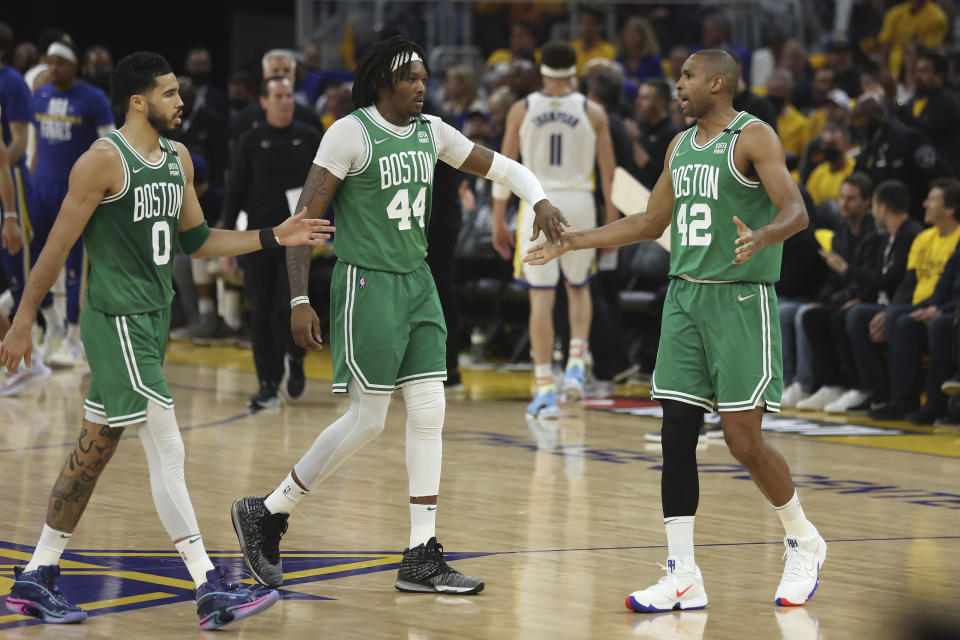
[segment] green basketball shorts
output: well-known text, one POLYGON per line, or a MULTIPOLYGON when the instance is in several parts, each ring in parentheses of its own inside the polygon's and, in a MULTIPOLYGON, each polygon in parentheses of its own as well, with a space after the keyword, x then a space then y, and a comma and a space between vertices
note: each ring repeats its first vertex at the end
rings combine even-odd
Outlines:
POLYGON ((397 388, 416 381, 446 378, 446 343, 447 331, 436 287, 429 267, 424 263, 413 272, 403 274, 365 269, 339 260, 335 266, 331 283, 331 350, 333 362, 333 393, 346 393, 350 378, 355 377, 365 392, 389 394, 397 388))
POLYGON ((166 306, 158 310, 134 315, 120 316, 107 315, 85 303, 81 315, 81 336, 92 376, 88 392, 84 404, 88 420, 113 427, 121 427, 145 421, 147 402, 152 401, 165 408, 173 408, 174 404, 162 371, 170 324, 170 308, 166 306))
POLYGON ((744 282, 707 284, 675 278, 670 283, 664 306, 657 360, 653 376, 651 397, 657 400, 675 400, 713 410, 715 401, 719 411, 741 411, 763 406, 769 411, 779 412, 782 389, 782 356, 779 318, 775 290, 772 284, 744 282))

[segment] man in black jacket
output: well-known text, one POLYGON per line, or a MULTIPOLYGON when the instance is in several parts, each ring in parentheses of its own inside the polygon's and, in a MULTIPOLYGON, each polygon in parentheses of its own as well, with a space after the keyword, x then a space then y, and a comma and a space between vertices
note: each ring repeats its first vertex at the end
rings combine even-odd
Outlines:
POLYGON ((960 112, 960 98, 951 90, 945 87, 949 68, 949 60, 941 54, 922 48, 918 55, 916 73, 917 90, 913 98, 902 107, 898 114, 902 120, 922 131, 940 155, 949 163, 954 172, 960 171, 960 129, 957 125, 957 117, 960 112))
MULTIPOLYGON (((640 86, 636 102, 638 121, 637 133, 633 141, 633 158, 637 171, 635 175, 644 186, 652 190, 663 169, 663 165, 670 142, 679 131, 670 116, 669 109, 672 98, 671 86, 661 77, 645 80, 640 86)), ((616 146, 616 136, 614 142, 616 146)))
MULTIPOLYGON (((247 211, 249 228, 277 225, 290 216, 295 197, 305 180, 320 140, 320 134, 312 128, 294 120, 293 84, 287 77, 267 78, 262 84, 260 102, 265 114, 264 124, 249 130, 238 139, 232 162, 230 181, 223 221, 225 228, 233 228, 240 210, 247 211)), ((294 345, 289 324, 289 287, 285 262, 285 249, 256 251, 244 257, 244 281, 250 304, 254 360, 260 385, 259 392, 250 398, 248 406, 255 410, 280 406, 278 391, 284 372, 284 356, 288 354, 287 366, 289 373, 284 390, 289 397, 298 397, 304 393, 303 349, 294 345)))
POLYGON ((878 293, 861 275, 876 266, 881 240, 871 216, 867 215, 873 186, 868 176, 861 173, 853 173, 841 184, 838 202, 845 224, 834 234, 831 252, 821 254, 832 272, 817 297, 817 304, 802 315, 802 328, 811 348, 814 379, 820 387, 813 395, 797 403, 797 408, 821 411, 840 399, 848 389, 859 387, 856 368, 845 330, 845 315, 849 309, 860 302, 874 302, 878 293), (837 357, 838 347, 842 354, 842 361, 837 357))

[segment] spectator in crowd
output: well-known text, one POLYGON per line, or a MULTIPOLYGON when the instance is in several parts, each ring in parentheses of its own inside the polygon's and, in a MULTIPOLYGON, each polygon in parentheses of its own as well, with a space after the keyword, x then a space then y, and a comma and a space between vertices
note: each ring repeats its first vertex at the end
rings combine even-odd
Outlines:
POLYGON ((879 45, 881 67, 896 76, 900 73, 903 55, 903 49, 906 44, 916 39, 929 48, 936 48, 942 44, 947 34, 947 17, 943 10, 933 0, 907 0, 890 8, 884 15, 882 29, 877 38, 879 45))
MULTIPOLYGON (((41 31, 37 39, 38 60, 23 74, 24 79, 31 92, 41 85, 49 83, 50 79, 46 74, 48 67, 45 53, 53 42, 62 42, 69 46, 73 46, 72 38, 59 28, 48 28, 41 31)), ((32 149, 28 153, 28 162, 32 157, 32 149)))
POLYGON ((868 211, 871 202, 872 184, 868 176, 860 172, 847 177, 840 187, 839 207, 844 223, 833 236, 832 251, 821 253, 831 272, 817 296, 817 302, 802 315, 802 330, 810 346, 814 384, 819 387, 814 394, 795 403, 798 409, 821 411, 841 398, 850 389, 856 389, 860 386, 855 362, 846 332, 846 315, 849 309, 860 302, 874 302, 877 294, 860 275, 875 268, 881 248, 881 238, 868 211))
POLYGON ((894 97, 897 105, 901 105, 911 100, 915 95, 917 88, 917 66, 919 59, 919 46, 914 40, 904 44, 902 63, 900 73, 896 76, 892 76, 889 72, 883 71, 883 80, 888 82, 888 78, 896 78, 894 97))
MULTIPOLYGON (((665 80, 659 78, 648 80, 641 84, 636 101, 637 124, 633 137, 633 163, 637 179, 646 187, 652 190, 663 169, 663 164, 669 144, 679 131, 669 114, 669 106, 672 100, 670 87, 665 80)), ((621 165, 629 170, 630 165, 621 165)))
POLYGON ((235 71, 230 77, 228 84, 228 99, 230 107, 229 111, 231 131, 234 130, 234 122, 239 114, 254 103, 257 99, 258 92, 257 81, 253 75, 245 71, 235 71))
POLYGON ((807 135, 808 140, 813 140, 819 136, 826 124, 827 119, 826 114, 827 97, 832 90, 836 88, 836 71, 830 67, 822 66, 815 71, 810 82, 794 90, 793 102, 801 111, 805 112, 809 119, 809 131, 807 135))
MULTIPOLYGON (((277 76, 285 76, 294 84, 296 62, 291 52, 285 49, 274 49, 265 53, 261 60, 263 80, 277 76)), ((232 124, 232 132, 235 140, 239 139, 240 135, 250 128, 264 125, 266 114, 260 102, 253 102, 236 116, 232 124)), ((312 108, 295 103, 294 108, 294 119, 301 123, 311 127, 322 135, 323 129, 320 119, 312 108)))
POLYGON ((744 72, 741 61, 735 51, 728 49, 729 53, 737 60, 738 74, 739 74, 737 91, 733 101, 733 107, 739 111, 744 111, 755 116, 768 124, 777 132, 777 114, 770 102, 764 98, 756 95, 750 89, 744 79, 744 72))
POLYGON ((198 104, 196 100, 196 89, 192 79, 186 75, 178 77, 180 97, 183 101, 182 123, 173 137, 183 143, 197 154, 204 157, 209 168, 209 179, 216 185, 224 185, 228 166, 229 128, 220 114, 204 106, 198 104))
POLYGON ((503 79, 504 84, 509 88, 511 92, 519 98, 523 98, 539 88, 541 83, 538 66, 533 63, 532 56, 528 58, 517 57, 512 61, 508 70, 503 79))
POLYGON ((751 56, 749 51, 745 48, 730 42, 731 24, 728 18, 722 12, 718 11, 709 14, 703 19, 701 31, 701 42, 690 49, 691 54, 704 49, 718 48, 731 51, 741 67, 741 75, 745 78, 749 78, 751 70, 750 65, 751 56))
MULTIPOLYGON (((326 90, 324 94, 322 106, 317 109, 321 116, 321 120, 324 131, 328 130, 331 125, 337 120, 349 114, 352 110, 351 86, 344 84, 331 84, 326 90)), ((320 101, 317 102, 319 107, 320 101)))
POLYGON ((532 55, 537 62, 539 62, 540 54, 537 48, 537 35, 534 23, 522 20, 511 23, 510 30, 509 48, 502 48, 494 50, 486 60, 487 69, 496 71, 505 72, 514 59, 519 56, 524 57, 532 55))
POLYGON ((954 91, 945 87, 949 70, 949 62, 946 56, 923 48, 918 54, 916 71, 917 83, 917 90, 912 99, 903 106, 899 114, 903 121, 917 128, 925 134, 939 154, 949 163, 954 173, 960 170, 960 129, 957 125, 957 118, 960 113, 960 99, 954 91))
POLYGON ((911 215, 919 219, 924 215, 922 204, 926 198, 926 186, 935 178, 951 175, 950 168, 920 131, 902 123, 898 118, 889 116, 883 104, 872 95, 866 95, 859 99, 851 114, 851 120, 859 139, 861 151, 857 158, 856 170, 866 172, 876 184, 885 180, 894 178, 903 180, 910 190, 911 215))
POLYGON ((320 51, 316 44, 309 42, 294 56, 298 61, 295 71, 296 82, 294 88, 295 101, 309 107, 315 104, 318 100, 324 87, 326 76, 321 70, 321 60, 320 51))
MULTIPOLYGON (((851 104, 849 96, 842 89, 834 89, 829 92, 823 105, 823 111, 826 121, 824 128, 832 124, 848 131, 848 141, 851 124, 851 104)), ((800 181, 804 183, 808 180, 813 169, 827 160, 823 151, 823 139, 822 134, 812 139, 807 146, 802 157, 800 167, 800 181)))
POLYGON ((590 7, 579 7, 578 37, 570 43, 576 53, 576 58, 577 75, 580 75, 585 64, 594 58, 601 58, 609 60, 614 60, 616 56, 616 47, 602 38, 602 28, 604 15, 601 10, 590 7))
MULTIPOLYGON (((824 162, 815 167, 806 182, 806 186, 816 206, 819 207, 825 203, 836 202, 839 198, 841 184, 853 173, 857 159, 849 154, 849 134, 847 130, 835 123, 829 123, 821 136, 821 151, 824 158, 824 162)), ((868 197, 866 204, 870 205, 868 197)))
POLYGON ((683 45, 676 45, 671 48, 668 57, 667 65, 669 69, 668 79, 672 92, 672 97, 676 98, 676 91, 675 84, 679 81, 682 65, 689 56, 691 52, 687 46, 683 45))
POLYGON ((83 58, 83 62, 80 72, 82 77, 87 83, 100 89, 109 95, 110 87, 110 77, 113 67, 113 62, 111 54, 107 48, 101 45, 92 45, 86 49, 83 58))
POLYGON ((848 37, 842 33, 835 33, 825 36, 824 41, 824 47, 826 54, 826 66, 834 70, 835 74, 834 85, 853 97, 858 97, 861 91, 861 84, 860 75, 855 65, 852 45, 848 37))
POLYGON ((620 55, 615 59, 622 67, 627 78, 638 84, 649 78, 663 77, 664 73, 659 43, 655 33, 648 20, 639 16, 633 16, 627 20, 620 32, 620 55))
MULTIPOLYGON (((224 213, 226 228, 233 228, 240 209, 247 211, 249 227, 275 226, 293 214, 287 191, 299 189, 304 183, 320 140, 320 132, 294 120, 293 84, 288 76, 276 76, 263 81, 260 102, 265 114, 264 124, 246 131, 239 139, 232 159, 231 176, 224 213)), ((250 303, 254 361, 260 386, 258 392, 249 399, 248 405, 252 410, 280 407, 279 393, 285 367, 288 373, 283 392, 292 399, 304 394, 303 350, 294 343, 289 328, 289 287, 285 264, 285 249, 258 251, 245 256, 243 272, 246 292, 250 303)))
MULTIPOLYGON (((924 420, 932 413, 943 411, 933 419, 946 414, 945 399, 937 390, 930 399, 935 403, 924 412, 914 413, 919 407, 918 399, 920 366, 925 349, 925 327, 919 326, 930 322, 952 301, 954 305, 952 273, 938 295, 936 290, 941 276, 960 239, 960 186, 954 178, 932 181, 924 204, 925 222, 932 226, 918 235, 911 247, 907 268, 912 271, 916 282, 911 305, 891 305, 885 312, 884 328, 890 352, 889 380, 890 402, 868 412, 871 418, 885 420, 903 419, 908 416, 924 420)), ((932 360, 931 365, 937 387, 953 373, 948 342, 941 344, 940 350, 946 352, 947 360, 932 360)), ((936 327, 939 334, 943 329, 942 318, 936 327)), ((948 319, 952 324, 952 313, 947 313, 948 319)))
POLYGON ((221 88, 211 83, 212 61, 209 50, 201 45, 190 49, 187 54, 184 65, 184 71, 193 81, 196 93, 196 102, 199 107, 206 107, 225 117, 229 112, 229 100, 221 88))
POLYGON ((796 107, 802 110, 805 106, 797 100, 799 88, 809 83, 812 76, 812 69, 809 63, 806 50, 802 44, 793 39, 789 39, 784 43, 778 68, 783 68, 790 72, 794 87, 794 95, 791 101, 796 107))
POLYGON ((783 52, 788 41, 782 29, 772 24, 766 31, 764 38, 765 46, 753 51, 751 58, 749 82, 754 91, 766 86, 771 75, 776 68, 783 68, 783 52))
POLYGON ((886 308, 891 305, 910 305, 915 284, 915 274, 907 278, 908 257, 915 239, 923 230, 923 224, 909 216, 909 192, 904 184, 897 180, 887 180, 876 187, 872 200, 872 215, 878 228, 887 232, 877 268, 865 275, 872 278, 871 286, 878 291, 877 303, 861 302, 850 309, 846 317, 846 330, 853 352, 859 377, 859 387, 826 408, 832 411, 865 414, 871 409, 881 407, 889 399, 889 381, 882 345, 886 340, 884 321, 886 308))
POLYGON ((18 44, 14 50, 11 63, 11 66, 22 75, 39 62, 39 55, 37 47, 31 42, 25 41, 18 44))
POLYGON ((445 100, 442 108, 459 123, 458 130, 463 130, 467 114, 474 111, 485 111, 485 106, 479 95, 476 76, 472 68, 467 65, 457 65, 446 69, 443 87, 445 100))
POLYGON ((511 105, 520 97, 512 91, 509 86, 500 86, 493 91, 488 99, 489 119, 489 124, 492 128, 488 142, 484 144, 492 149, 499 151, 504 133, 507 113, 511 105))
POLYGON ((788 158, 792 156, 795 162, 799 160, 808 141, 808 119, 790 103, 792 92, 792 77, 789 72, 784 69, 776 69, 770 76, 766 86, 766 98, 772 106, 776 114, 776 127, 788 158))

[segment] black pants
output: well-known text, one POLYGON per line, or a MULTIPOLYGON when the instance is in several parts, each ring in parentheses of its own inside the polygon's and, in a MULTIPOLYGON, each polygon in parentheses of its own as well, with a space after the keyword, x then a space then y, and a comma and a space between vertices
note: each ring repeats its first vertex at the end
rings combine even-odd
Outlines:
MULTIPOLYGON (((459 309, 454 287, 455 248, 460 229, 459 224, 451 224, 452 220, 435 220, 431 222, 428 232, 428 254, 426 259, 435 281, 447 328, 446 363, 448 383, 456 384, 460 382, 460 375, 458 369, 458 357, 461 346, 461 339, 459 327, 459 309)), ((453 212, 443 212, 439 214, 435 210, 434 215, 459 215, 459 211, 453 212)))
POLYGON ((593 357, 594 375, 597 380, 612 381, 615 374, 626 368, 626 356, 620 340, 622 334, 619 301, 619 293, 620 283, 617 271, 598 271, 591 283, 591 290, 593 305, 593 318, 591 324, 590 347, 593 357))
POLYGON ((811 345, 814 377, 819 386, 842 386, 852 389, 860 388, 860 382, 857 373, 856 360, 851 343, 846 330, 846 311, 836 307, 815 307, 808 310, 803 316, 803 328, 811 345))
POLYGON ((294 343, 290 327, 290 295, 285 260, 285 248, 253 252, 243 258, 245 288, 251 309, 252 346, 256 370, 261 386, 279 386, 283 375, 283 355, 289 352, 293 358, 303 358, 305 351, 294 343))

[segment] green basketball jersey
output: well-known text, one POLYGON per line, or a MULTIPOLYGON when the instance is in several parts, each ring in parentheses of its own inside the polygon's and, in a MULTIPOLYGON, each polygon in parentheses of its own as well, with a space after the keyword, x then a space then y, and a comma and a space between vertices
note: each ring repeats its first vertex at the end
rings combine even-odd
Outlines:
POLYGON ((337 191, 333 201, 337 231, 334 236, 335 254, 343 261, 363 268, 400 273, 411 273, 423 262, 427 251, 426 233, 431 211, 433 178, 437 154, 430 125, 423 119, 419 119, 401 136, 382 128, 361 109, 347 116, 358 120, 363 127, 367 156, 362 167, 347 173, 337 191))
POLYGON ((776 282, 780 276, 782 244, 767 247, 757 252, 751 260, 741 265, 733 265, 738 229, 732 218, 736 216, 751 229, 756 229, 770 222, 778 213, 761 183, 747 179, 734 166, 734 149, 739 133, 746 124, 758 118, 742 111, 720 134, 702 146, 696 144, 697 126, 691 127, 682 135, 669 159, 669 166, 675 198, 670 237, 671 247, 670 276, 688 276, 696 280, 717 281, 776 282))
POLYGON ((103 198, 84 229, 83 237, 90 264, 86 301, 95 309, 109 315, 128 315, 156 310, 169 305, 173 297, 171 270, 185 183, 182 166, 170 140, 160 137, 160 146, 169 151, 156 163, 150 164, 134 150, 119 131, 114 131, 101 138, 116 147, 122 160, 125 186, 117 193, 103 198))

